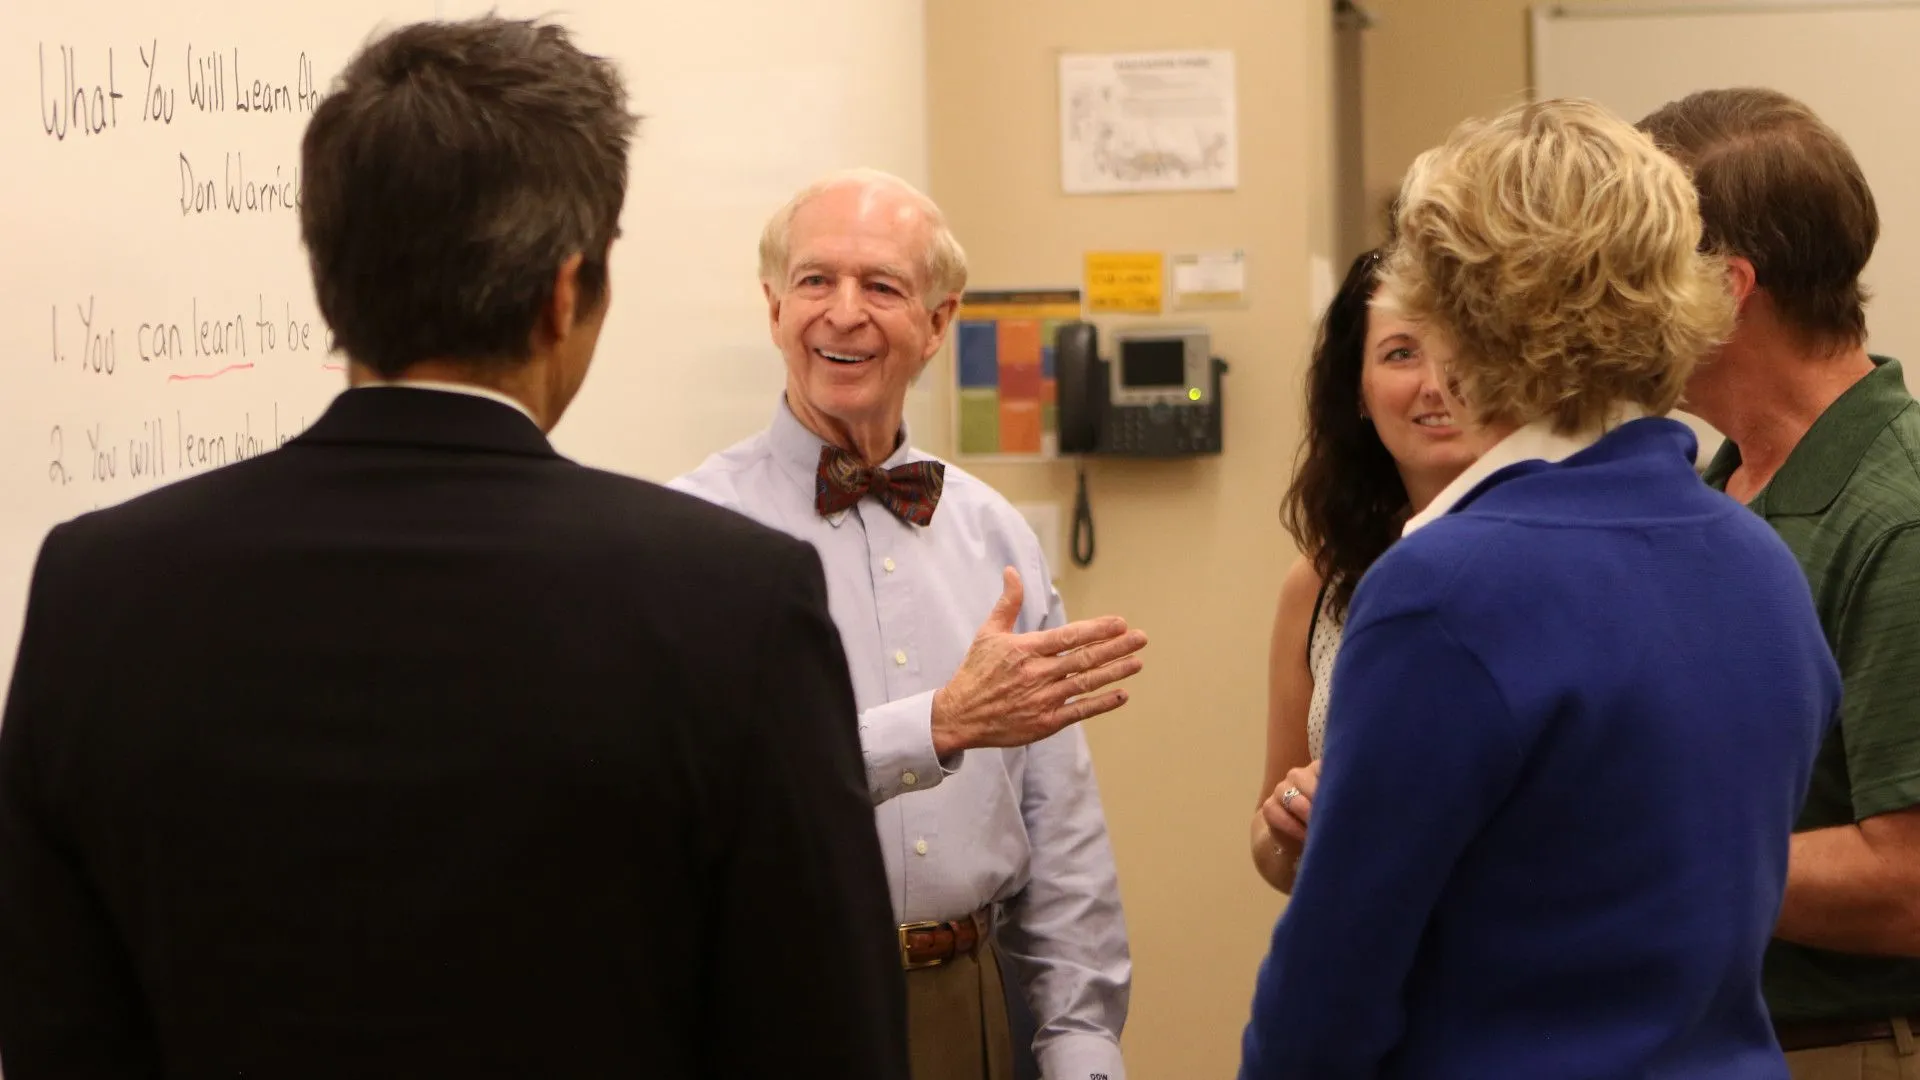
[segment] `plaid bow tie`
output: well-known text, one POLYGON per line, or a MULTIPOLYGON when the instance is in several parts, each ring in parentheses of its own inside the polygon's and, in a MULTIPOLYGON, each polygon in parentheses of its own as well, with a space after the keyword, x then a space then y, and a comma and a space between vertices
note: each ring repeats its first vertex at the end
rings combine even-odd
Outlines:
POLYGON ((902 520, 921 526, 929 525, 943 489, 945 465, 931 461, 914 462, 886 469, 867 466, 851 453, 834 446, 823 446, 816 477, 816 509, 823 517, 848 509, 869 493, 902 520))

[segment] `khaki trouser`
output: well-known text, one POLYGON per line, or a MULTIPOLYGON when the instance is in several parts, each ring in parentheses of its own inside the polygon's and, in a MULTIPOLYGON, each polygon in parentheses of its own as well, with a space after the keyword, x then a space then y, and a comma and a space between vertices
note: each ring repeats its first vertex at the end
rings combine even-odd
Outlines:
POLYGON ((1894 1037, 1835 1046, 1789 1052, 1786 1056, 1792 1080, 1920 1080, 1920 1050, 1908 1021, 1902 1018, 1893 1020, 1894 1037))
POLYGON ((912 1080, 1012 1080, 1014 1056, 1000 965, 990 942, 984 940, 976 951, 939 966, 906 971, 909 1043, 912 1080))

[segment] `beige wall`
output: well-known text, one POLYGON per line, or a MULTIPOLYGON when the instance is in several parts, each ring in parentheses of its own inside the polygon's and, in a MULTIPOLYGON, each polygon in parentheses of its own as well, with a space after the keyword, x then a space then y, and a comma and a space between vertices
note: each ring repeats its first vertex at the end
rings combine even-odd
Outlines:
POLYGON ((1463 119, 1493 113, 1527 99, 1530 85, 1528 40, 1531 0, 1362 0, 1376 22, 1364 35, 1362 108, 1364 175, 1369 243, 1377 243, 1383 234, 1384 210, 1396 192, 1401 175, 1419 153, 1443 140, 1453 126, 1463 119))
MULTIPOLYGON (((1116 849, 1135 958, 1135 994, 1125 1042, 1131 1074, 1139 1078, 1232 1076, 1254 975, 1280 904, 1249 864, 1245 831, 1260 779, 1267 641, 1274 596, 1293 547, 1277 525, 1276 508, 1298 438, 1298 388, 1309 335, 1307 259, 1332 242, 1328 24, 1321 4, 1196 0, 1174 5, 1143 0, 928 0, 930 183, 972 259, 975 286, 1075 284, 1085 249, 1245 248, 1249 258, 1250 308, 1208 318, 1217 352, 1233 365, 1224 390, 1226 454, 1215 460, 1093 463, 1088 470, 1099 548, 1091 569, 1058 568, 1070 614, 1122 613, 1149 633, 1148 665, 1126 710, 1088 725, 1116 849), (1236 193, 1067 198, 1059 193, 1055 59, 1057 52, 1183 48, 1237 50, 1242 184, 1236 193)), ((962 462, 1011 498, 1072 504, 1072 464, 980 466, 962 462)), ((925 377, 940 395, 949 377, 944 356, 925 377)), ((926 444, 951 448, 944 425, 926 444)))
POLYGON ((1363 129, 1365 184, 1370 236, 1376 243, 1383 234, 1384 209, 1397 191, 1401 174, 1420 152, 1442 140, 1455 124, 1467 117, 1493 112, 1526 99, 1528 87, 1528 0, 1364 0, 1376 23, 1364 34, 1363 129))

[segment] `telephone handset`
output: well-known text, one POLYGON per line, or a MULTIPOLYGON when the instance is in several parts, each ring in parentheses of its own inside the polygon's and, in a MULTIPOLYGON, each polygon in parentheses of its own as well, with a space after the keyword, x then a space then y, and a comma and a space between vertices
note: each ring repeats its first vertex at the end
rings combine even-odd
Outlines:
MULTIPOLYGON (((1097 331, 1090 322, 1076 321, 1059 326, 1055 340, 1058 449, 1061 454, 1166 458, 1220 453, 1222 449, 1221 376, 1228 370, 1225 361, 1211 355, 1209 337, 1205 330, 1130 328, 1114 333, 1115 362, 1100 358, 1097 331)), ((1071 551, 1075 564, 1089 566, 1094 554, 1094 535, 1083 466, 1078 471, 1071 551)))
POLYGON ((1107 408, 1109 400, 1105 363, 1098 358, 1097 330, 1090 322, 1073 322, 1060 326, 1057 332, 1055 361, 1057 400, 1058 443, 1061 454, 1094 452, 1099 440, 1100 420, 1107 408))

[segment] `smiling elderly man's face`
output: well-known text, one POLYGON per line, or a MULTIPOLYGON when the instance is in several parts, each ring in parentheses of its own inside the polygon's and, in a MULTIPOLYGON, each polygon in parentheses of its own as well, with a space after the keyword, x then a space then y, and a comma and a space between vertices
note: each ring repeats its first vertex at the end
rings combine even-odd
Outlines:
POLYGON ((792 217, 788 235, 788 265, 784 279, 766 284, 773 338, 786 359, 789 406, 810 429, 846 431, 862 444, 890 440, 899 427, 908 388, 939 347, 954 307, 947 301, 929 309, 927 254, 933 230, 924 212, 908 195, 884 185, 850 183, 827 190, 804 203, 792 217))

